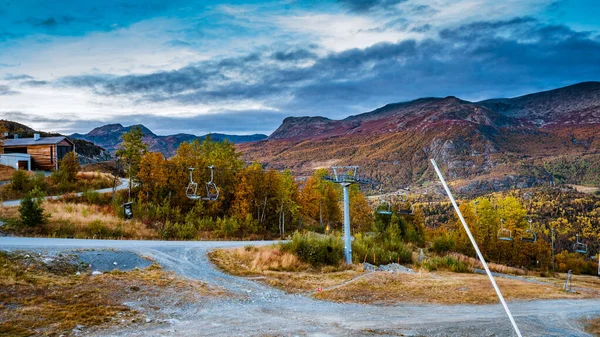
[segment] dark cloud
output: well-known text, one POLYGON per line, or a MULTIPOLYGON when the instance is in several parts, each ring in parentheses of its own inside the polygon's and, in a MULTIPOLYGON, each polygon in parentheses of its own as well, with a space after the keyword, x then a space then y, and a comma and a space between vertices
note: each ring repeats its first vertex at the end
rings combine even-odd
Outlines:
POLYGON ((296 49, 298 50, 286 51, 278 51, 272 54, 273 58, 279 61, 285 62, 290 61, 296 61, 316 58, 317 56, 316 54, 306 49, 296 49))
POLYGON ((16 95, 20 93, 17 91, 11 90, 11 88, 9 86, 5 85, 0 85, 0 96, 16 95))
POLYGON ((47 85, 48 83, 47 81, 31 80, 27 81, 25 81, 20 84, 22 85, 34 87, 38 87, 47 85))
POLYGON ((360 12, 370 11, 371 10, 380 8, 387 9, 408 0, 338 0, 339 3, 353 11, 360 12))
MULTIPOLYGON (((209 103, 229 104, 245 99, 260 101, 292 115, 324 115, 335 118, 377 107, 388 103, 428 96, 444 96, 453 95, 469 99, 480 99, 498 96, 510 96, 572 84, 581 81, 600 79, 600 39, 589 33, 575 31, 565 26, 542 24, 530 18, 519 18, 507 21, 478 22, 444 30, 437 37, 420 41, 409 40, 397 43, 380 43, 364 49, 353 49, 313 59, 314 63, 308 67, 294 62, 272 62, 278 52, 266 54, 255 53, 244 56, 200 62, 177 70, 146 75, 135 75, 118 77, 81 76, 62 79, 62 84, 90 88, 101 95, 131 95, 135 101, 172 101, 186 105, 209 103)), ((278 55, 281 60, 298 59, 298 55, 285 51, 278 55)))
POLYGON ((4 79, 7 80, 32 80, 35 78, 31 76, 24 74, 17 75, 7 74, 4 79))

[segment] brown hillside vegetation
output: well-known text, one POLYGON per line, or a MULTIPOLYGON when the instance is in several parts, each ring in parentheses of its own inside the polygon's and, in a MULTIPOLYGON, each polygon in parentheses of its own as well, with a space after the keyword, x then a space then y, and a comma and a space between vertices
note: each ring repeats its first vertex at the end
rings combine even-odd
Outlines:
POLYGON ((261 161, 276 169, 289 168, 298 174, 305 175, 318 164, 327 162, 339 165, 361 165, 361 174, 380 182, 385 191, 392 191, 412 183, 420 184, 434 178, 428 159, 435 158, 447 172, 449 180, 460 179, 469 182, 463 187, 467 192, 479 188, 481 192, 502 190, 517 186, 524 187, 547 184, 552 181, 589 184, 600 184, 595 163, 599 163, 600 127, 600 85, 600 84, 573 86, 527 98, 527 107, 519 107, 518 101, 470 103, 453 97, 421 99, 405 103, 391 104, 376 110, 341 120, 313 117, 286 118, 281 125, 266 141, 238 145, 246 161, 261 161), (555 163, 562 156, 578 157, 578 161, 558 167, 555 163), (561 173, 578 167, 572 175, 566 177, 561 173), (558 95, 560 100, 549 98, 558 95), (589 97, 584 103, 581 97, 589 97), (527 119, 532 115, 539 119, 527 119))

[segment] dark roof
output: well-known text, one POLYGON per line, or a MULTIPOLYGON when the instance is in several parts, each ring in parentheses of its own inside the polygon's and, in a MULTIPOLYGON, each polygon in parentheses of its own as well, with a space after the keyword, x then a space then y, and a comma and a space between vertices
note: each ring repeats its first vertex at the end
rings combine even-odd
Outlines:
POLYGON ((43 145, 53 145, 57 144, 66 139, 69 143, 73 143, 64 136, 60 136, 58 137, 42 137, 38 140, 34 140, 34 138, 30 138, 6 139, 4 141, 4 147, 16 147, 20 146, 43 145))

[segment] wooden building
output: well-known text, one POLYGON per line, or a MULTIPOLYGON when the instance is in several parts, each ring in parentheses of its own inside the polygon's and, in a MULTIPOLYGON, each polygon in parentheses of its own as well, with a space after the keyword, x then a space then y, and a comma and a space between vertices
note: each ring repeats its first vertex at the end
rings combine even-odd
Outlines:
POLYGON ((48 171, 57 169, 59 161, 68 153, 75 150, 75 144, 66 137, 62 136, 56 137, 41 137, 36 133, 33 138, 13 138, 4 140, 4 153, 9 154, 14 153, 29 154, 31 158, 31 170, 44 170, 48 171))

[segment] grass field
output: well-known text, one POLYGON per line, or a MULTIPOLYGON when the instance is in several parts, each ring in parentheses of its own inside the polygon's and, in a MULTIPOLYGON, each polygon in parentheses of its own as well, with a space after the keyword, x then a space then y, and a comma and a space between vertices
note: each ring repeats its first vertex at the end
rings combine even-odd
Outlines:
MULTIPOLYGON (((499 303, 487 276, 470 273, 456 273, 444 271, 430 272, 420 269, 414 274, 379 272, 366 273, 361 271, 360 265, 354 269, 340 270, 334 268, 330 270, 326 267, 320 270, 314 270, 297 260, 295 256, 288 256, 280 252, 277 246, 256 249, 244 248, 214 251, 210 255, 211 260, 224 271, 239 276, 250 276, 291 293, 308 293, 319 299, 342 302, 378 304, 386 305, 398 303, 474 304, 482 304, 499 303), (316 292, 320 286, 322 291, 316 292)), ((574 275, 573 280, 573 294, 562 291, 564 276, 559 274, 559 278, 546 278, 527 276, 521 279, 495 278, 507 301, 511 300, 600 298, 600 281, 597 277, 574 275)))
POLYGON ((211 261, 224 271, 237 276, 252 277, 258 280, 291 293, 313 293, 320 287, 327 288, 346 282, 362 274, 362 272, 355 269, 326 267, 319 269, 314 269, 298 260, 297 256, 287 253, 281 253, 278 247, 274 246, 250 247, 227 250, 223 249, 215 250, 208 255, 211 261))
POLYGON ((599 318, 588 320, 585 323, 585 331, 595 336, 600 336, 600 316, 599 318))
POLYGON ((127 272, 112 272, 93 276, 86 272, 76 275, 79 267, 66 259, 60 259, 47 263, 39 259, 23 254, 0 252, 0 292, 0 336, 48 336, 73 335, 73 328, 80 326, 87 328, 105 325, 135 324, 143 318, 143 314, 135 311, 122 303, 150 297, 160 299, 164 296, 184 302, 197 300, 202 297, 226 295, 223 291, 210 288, 201 282, 182 279, 153 265, 143 270, 135 270, 127 272))
POLYGON ((14 174, 15 169, 9 166, 1 165, 0 166, 0 181, 6 181, 11 179, 13 172, 14 174))

